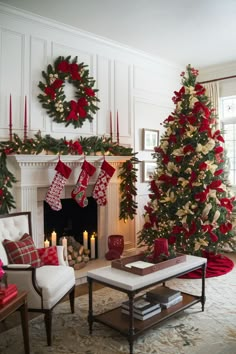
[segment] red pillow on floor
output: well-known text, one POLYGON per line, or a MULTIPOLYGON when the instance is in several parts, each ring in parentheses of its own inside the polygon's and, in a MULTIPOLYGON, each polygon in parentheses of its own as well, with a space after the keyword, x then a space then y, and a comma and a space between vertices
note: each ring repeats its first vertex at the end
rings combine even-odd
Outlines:
POLYGON ((50 246, 52 247, 41 248, 37 249, 38 251, 39 256, 41 260, 41 265, 59 265, 59 262, 57 252, 57 247, 55 246, 50 246))

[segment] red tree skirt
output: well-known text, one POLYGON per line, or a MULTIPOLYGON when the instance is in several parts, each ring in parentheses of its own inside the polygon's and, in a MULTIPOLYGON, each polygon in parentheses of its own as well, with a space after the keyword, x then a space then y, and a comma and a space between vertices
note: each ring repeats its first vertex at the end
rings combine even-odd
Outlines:
MULTIPOLYGON (((206 278, 213 277, 215 277, 223 275, 231 271, 234 267, 234 262, 225 256, 221 254, 215 255, 216 254, 207 253, 205 252, 203 256, 203 257, 207 258, 206 278)), ((180 278, 191 279, 201 278, 202 276, 202 272, 201 268, 196 270, 188 273, 182 276, 180 276, 180 278)))

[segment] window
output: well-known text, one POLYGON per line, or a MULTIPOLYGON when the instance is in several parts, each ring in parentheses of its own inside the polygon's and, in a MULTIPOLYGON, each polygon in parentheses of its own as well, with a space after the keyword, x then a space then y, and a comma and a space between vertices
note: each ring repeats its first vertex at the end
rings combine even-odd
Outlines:
POLYGON ((224 137, 225 143, 225 147, 226 157, 228 160, 228 166, 225 168, 229 170, 229 174, 228 179, 232 185, 236 185, 236 96, 232 96, 228 97, 221 97, 221 107, 220 118, 222 133, 224 137))

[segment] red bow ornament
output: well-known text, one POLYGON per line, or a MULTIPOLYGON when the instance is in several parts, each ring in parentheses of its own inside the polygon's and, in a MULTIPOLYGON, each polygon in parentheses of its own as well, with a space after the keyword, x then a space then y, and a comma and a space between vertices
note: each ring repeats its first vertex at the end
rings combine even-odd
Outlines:
POLYGON ((87 114, 87 113, 84 107, 89 105, 86 99, 84 98, 80 98, 76 103, 73 99, 70 103, 71 109, 69 114, 66 119, 67 121, 72 120, 77 120, 80 118, 78 117, 85 118, 87 114))

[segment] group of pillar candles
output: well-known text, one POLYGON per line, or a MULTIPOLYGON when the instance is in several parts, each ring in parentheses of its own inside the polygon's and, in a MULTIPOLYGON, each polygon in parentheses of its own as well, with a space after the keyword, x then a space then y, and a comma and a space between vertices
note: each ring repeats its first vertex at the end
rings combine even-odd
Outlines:
MULTIPOLYGON (((95 233, 93 233, 90 238, 90 249, 91 255, 90 253, 91 259, 93 259, 95 258, 95 233)), ((85 249, 88 249, 88 232, 85 230, 83 233, 83 245, 85 249)))
MULTIPOLYGON (((90 238, 90 243, 91 259, 92 259, 96 258, 95 243, 95 233, 93 233, 90 238)), ((88 249, 88 232, 85 230, 83 233, 83 243, 84 249, 88 249)), ((56 246, 57 244, 57 234, 54 230, 51 234, 51 246, 56 246)), ((67 239, 68 238, 64 237, 62 239, 62 245, 63 245, 65 250, 67 251, 67 239)), ((46 248, 50 246, 50 242, 47 238, 44 242, 44 247, 46 248)))

